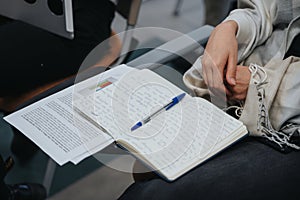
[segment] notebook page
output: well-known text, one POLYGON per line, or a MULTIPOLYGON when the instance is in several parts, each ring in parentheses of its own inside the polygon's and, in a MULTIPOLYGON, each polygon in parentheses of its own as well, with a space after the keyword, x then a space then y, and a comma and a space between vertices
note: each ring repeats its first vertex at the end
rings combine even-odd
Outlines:
POLYGON ((241 122, 228 115, 220 109, 209 103, 205 100, 200 98, 193 98, 198 105, 198 112, 191 113, 199 118, 198 122, 195 136, 193 142, 185 153, 176 162, 172 163, 165 168, 160 170, 162 174, 163 174, 171 180, 173 180, 212 156, 221 150, 225 148, 236 141, 243 136, 247 134, 247 131, 245 127, 241 122))
POLYGON ((239 128, 242 124, 236 120, 229 119, 225 113, 208 102, 200 98, 192 98, 187 94, 182 101, 171 109, 161 114, 147 124, 132 132, 130 130, 131 127, 150 113, 163 105, 174 97, 183 91, 149 70, 142 70, 129 73, 116 83, 89 97, 89 101, 93 104, 93 110, 88 111, 94 114, 95 120, 110 133, 113 135, 114 139, 122 143, 138 152, 135 156, 146 160, 151 163, 152 167, 170 177, 182 171, 185 167, 190 166, 194 158, 199 159, 203 158, 210 154, 218 144, 221 141, 231 132, 239 128), (191 159, 191 163, 185 161, 191 159))
POLYGON ((232 133, 239 129, 242 123, 228 116, 224 112, 202 99, 198 98, 187 98, 182 103, 182 108, 181 117, 177 116, 179 120, 175 122, 181 124, 177 132, 172 132, 173 140, 169 140, 169 143, 158 151, 155 150, 155 142, 163 140, 162 135, 156 139, 154 137, 147 139, 131 139, 130 144, 136 148, 138 152, 144 152, 135 156, 144 158, 149 161, 154 169, 159 171, 167 177, 171 177, 178 174, 183 171, 196 161, 203 160, 214 152, 216 148, 219 148, 220 144, 232 133), (146 148, 151 148, 151 152, 143 150, 146 148))
MULTIPOLYGON (((142 127, 132 132, 130 129, 135 123, 170 101, 174 97, 182 93, 183 91, 153 72, 146 70, 128 73, 116 83, 111 85, 89 97, 89 104, 93 104, 93 109, 88 111, 88 113, 93 113, 94 120, 109 132, 116 140, 128 143, 141 153, 145 155, 156 153, 167 150, 173 152, 172 156, 170 161, 161 163, 164 165, 179 158, 192 141, 190 139, 194 133, 183 126, 184 125, 192 124, 194 119, 192 116, 184 122, 181 120, 183 115, 189 116, 187 109, 182 109, 181 102, 166 112, 164 112, 142 127), (179 146, 182 150, 177 150, 179 146), (169 146, 172 148, 167 148, 169 146)), ((192 97, 187 95, 182 102, 187 101, 192 97)), ((87 113, 87 110, 82 111, 87 113)))
MULTIPOLYGON (((183 91, 149 70, 141 70, 139 71, 134 71, 125 75, 116 82, 96 92, 85 97, 81 103, 76 101, 73 106, 75 106, 98 123, 116 138, 125 133, 130 132, 131 126, 153 111, 171 100, 175 96, 183 92, 183 91)), ((164 112, 163 114, 158 117, 164 116, 164 112)), ((143 134, 147 134, 147 132, 143 132, 143 134)), ((175 117, 170 116, 171 119, 175 117)))

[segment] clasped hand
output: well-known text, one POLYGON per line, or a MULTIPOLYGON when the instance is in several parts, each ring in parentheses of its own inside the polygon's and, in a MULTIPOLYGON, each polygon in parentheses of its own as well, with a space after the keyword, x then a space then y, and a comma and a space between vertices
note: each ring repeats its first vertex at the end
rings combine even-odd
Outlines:
POLYGON ((221 98, 226 98, 230 100, 244 100, 246 97, 251 75, 250 72, 246 66, 237 66, 238 44, 236 37, 236 34, 238 27, 237 23, 233 21, 228 21, 222 23, 215 28, 210 37, 207 44, 203 57, 202 56, 203 76, 204 80, 209 89, 212 95, 217 96, 221 98))

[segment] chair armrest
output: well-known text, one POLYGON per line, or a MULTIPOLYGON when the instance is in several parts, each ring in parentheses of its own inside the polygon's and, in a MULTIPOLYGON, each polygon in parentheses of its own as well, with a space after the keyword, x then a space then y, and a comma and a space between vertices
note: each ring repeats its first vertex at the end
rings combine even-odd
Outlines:
POLYGON ((140 69, 144 68, 153 69, 160 66, 156 64, 163 64, 177 57, 184 57, 188 53, 193 51, 200 47, 205 45, 214 27, 209 25, 205 25, 187 34, 183 35, 164 44, 142 55, 127 63, 125 63, 129 66, 134 67, 140 69))
POLYGON ((118 13, 124 17, 126 20, 127 18, 127 25, 130 26, 134 26, 136 25, 142 0, 118 0, 116 5, 116 9, 118 13))

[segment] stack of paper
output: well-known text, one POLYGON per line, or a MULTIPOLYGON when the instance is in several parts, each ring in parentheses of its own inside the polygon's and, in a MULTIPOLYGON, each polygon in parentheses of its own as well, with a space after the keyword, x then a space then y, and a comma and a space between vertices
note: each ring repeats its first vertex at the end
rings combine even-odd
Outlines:
POLYGON ((15 127, 36 144, 55 161, 60 165, 62 165, 70 161, 76 164, 91 155, 103 149, 114 141, 103 129, 102 129, 94 123, 88 121, 81 115, 74 111, 73 106, 74 100, 83 99, 88 95, 105 87, 115 83, 120 77, 134 69, 123 65, 122 65, 115 68, 76 84, 37 102, 25 108, 11 114, 4 118, 8 122, 15 127))

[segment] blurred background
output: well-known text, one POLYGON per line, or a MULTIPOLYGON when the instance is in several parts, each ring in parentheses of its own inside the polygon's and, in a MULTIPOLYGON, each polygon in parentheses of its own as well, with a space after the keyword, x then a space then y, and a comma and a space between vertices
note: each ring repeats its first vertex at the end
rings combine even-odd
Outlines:
MULTIPOLYGON (((102 199, 117 199, 128 186, 133 183, 132 173, 119 172, 103 165, 94 158, 90 157, 77 165, 67 164, 61 167, 57 167, 54 176, 50 191, 50 200, 62 200, 67 199, 78 200, 87 199, 91 200, 102 199)), ((206 5, 204 0, 143 0, 141 6, 136 26, 137 28, 148 27, 159 27, 177 31, 183 34, 187 33, 196 29, 207 23, 208 18, 205 17, 206 11, 205 7, 206 5)), ((46 167, 48 158, 41 150, 29 161, 25 163, 20 163, 16 159, 16 164, 6 178, 7 183, 32 182, 36 182, 41 183, 44 177, 46 167)), ((156 31, 140 34, 134 32, 134 37, 138 42, 138 47, 145 45, 157 46, 169 40, 169 37, 156 31)), ((11 155, 10 148, 10 142, 12 137, 11 128, 1 117, 0 128, 0 151, 4 157, 11 155)), ((112 29, 117 33, 124 31, 126 24, 123 17, 117 14, 113 22, 112 29)), ((215 25, 220 20, 214 15, 223 15, 218 11, 209 11, 210 20, 215 20, 211 24, 215 25)), ((221 4, 222 1, 217 1, 209 0, 212 2, 218 2, 219 7, 221 6, 224 13, 228 12, 229 6, 221 4)))

